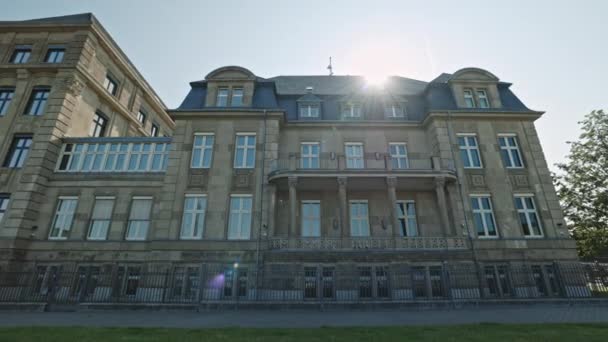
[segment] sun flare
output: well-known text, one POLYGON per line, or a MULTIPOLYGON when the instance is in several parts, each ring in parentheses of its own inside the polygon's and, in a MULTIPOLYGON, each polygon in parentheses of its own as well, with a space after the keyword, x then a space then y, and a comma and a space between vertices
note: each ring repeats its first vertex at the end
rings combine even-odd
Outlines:
POLYGON ((383 87, 387 80, 388 76, 387 74, 381 73, 373 72, 365 75, 364 74, 364 78, 366 82, 369 86, 378 87, 383 87))

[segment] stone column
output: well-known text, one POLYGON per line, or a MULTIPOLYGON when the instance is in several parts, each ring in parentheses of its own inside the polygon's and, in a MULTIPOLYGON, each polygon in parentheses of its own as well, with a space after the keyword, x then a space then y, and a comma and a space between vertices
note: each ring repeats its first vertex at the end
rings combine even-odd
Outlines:
POLYGON ((400 236, 399 228, 398 215, 396 205, 397 200, 396 191, 397 177, 387 177, 386 179, 388 194, 388 199, 390 204, 391 223, 393 227, 392 232, 393 238, 396 238, 400 236))
POLYGON ((290 221, 289 230, 289 237, 298 237, 297 230, 297 193, 296 189, 297 181, 297 177, 288 177, 289 194, 290 216, 289 223, 290 221))
POLYGON ((267 231, 268 237, 271 238, 275 236, 275 217, 276 203, 277 189, 275 184, 267 184, 268 188, 269 198, 268 206, 267 231))
POLYGON ((435 177, 435 188, 436 192, 437 200, 441 221, 443 234, 446 238, 448 236, 449 228, 449 221, 448 214, 446 197, 445 188, 445 177, 435 177))
POLYGON ((348 207, 346 187, 347 183, 347 177, 337 177, 338 185, 338 196, 340 211, 340 219, 341 237, 349 237, 350 235, 348 220, 348 207))

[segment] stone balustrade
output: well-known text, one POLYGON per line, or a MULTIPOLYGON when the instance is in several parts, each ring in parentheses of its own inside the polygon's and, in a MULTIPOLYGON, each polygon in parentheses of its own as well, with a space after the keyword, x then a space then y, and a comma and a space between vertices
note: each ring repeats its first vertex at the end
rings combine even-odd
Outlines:
POLYGON ((268 245, 270 250, 355 250, 378 249, 407 250, 451 250, 468 249, 469 245, 466 238, 462 237, 401 237, 396 239, 390 238, 373 238, 271 238, 268 245))

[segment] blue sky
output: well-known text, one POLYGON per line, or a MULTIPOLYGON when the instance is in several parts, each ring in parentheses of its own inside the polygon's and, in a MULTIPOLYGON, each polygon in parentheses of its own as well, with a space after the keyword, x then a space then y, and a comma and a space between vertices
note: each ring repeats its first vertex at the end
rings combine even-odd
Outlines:
POLYGON ((512 89, 531 109, 547 111, 545 116, 537 121, 537 127, 550 165, 563 159, 569 149, 565 142, 578 136, 577 122, 589 111, 608 107, 608 28, 605 17, 608 12, 608 1, 403 1, 320 1, 314 0, 284 1, 148 1, 20 0, 2 8, 0 20, 15 20, 89 12, 94 13, 170 108, 178 106, 189 89, 188 81, 202 79, 212 69, 225 65, 242 65, 263 78, 278 75, 325 74, 329 56, 333 56, 335 74, 392 74, 428 81, 442 72, 453 72, 463 67, 474 66, 487 69, 504 81, 513 83, 512 89))

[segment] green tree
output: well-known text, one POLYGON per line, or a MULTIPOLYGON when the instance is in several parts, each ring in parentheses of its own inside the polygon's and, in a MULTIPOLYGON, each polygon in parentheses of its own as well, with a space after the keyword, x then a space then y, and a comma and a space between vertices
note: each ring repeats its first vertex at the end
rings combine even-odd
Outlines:
POLYGON ((585 259, 594 259, 602 256, 608 258, 608 115, 601 110, 589 112, 580 123, 582 132, 577 141, 569 142, 571 149, 565 163, 556 164, 560 171, 554 178, 558 195, 564 209, 565 217, 572 235, 577 241, 577 245, 580 256, 585 259))

